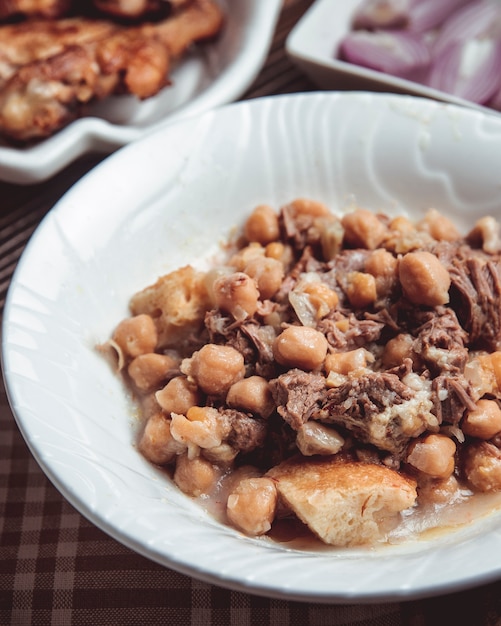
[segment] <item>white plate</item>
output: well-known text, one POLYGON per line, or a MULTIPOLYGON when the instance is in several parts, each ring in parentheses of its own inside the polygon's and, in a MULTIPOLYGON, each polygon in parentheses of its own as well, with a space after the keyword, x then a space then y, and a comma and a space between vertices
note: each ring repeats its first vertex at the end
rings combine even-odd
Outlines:
POLYGON ((501 217, 499 166, 501 155, 501 118, 454 106, 411 97, 363 93, 313 93, 253 100, 231 105, 165 127, 118 151, 75 185, 45 218, 22 256, 8 294, 3 323, 3 364, 9 398, 20 428, 34 456, 53 483, 81 513, 114 538, 154 561, 214 584, 272 597, 327 602, 360 602, 398 600, 448 592, 495 579, 501 575, 501 517, 497 513, 454 532, 400 546, 374 550, 298 550, 264 539, 249 538, 215 521, 143 458, 134 447, 134 412, 121 383, 94 348, 109 337, 116 324, 127 314, 128 297, 164 273, 188 262, 201 262, 217 250, 224 236, 241 223, 253 206, 266 202, 276 207, 301 195, 325 201, 336 211, 354 199, 367 208, 417 217, 432 205, 449 214, 461 227, 468 228, 482 213, 501 217))
POLYGON ((383 91, 404 94, 410 94, 465 106, 496 115, 498 112, 415 82, 403 79, 340 60, 336 56, 339 45, 344 36, 350 32, 353 15, 362 0, 316 0, 290 33, 286 41, 286 52, 297 66, 308 75, 315 84, 322 89, 331 89, 335 90, 346 89, 383 91))
POLYGON ((89 115, 74 122, 53 136, 33 146, 21 148, 11 147, 0 139, 0 180, 21 184, 37 182, 49 178, 82 154, 93 151, 108 153, 140 137, 165 123, 202 112, 237 99, 252 83, 264 62, 270 46, 282 4, 282 0, 220 0, 227 18, 223 34, 215 43, 202 46, 184 59, 171 74, 172 85, 164 89, 156 96, 142 102, 131 96, 113 97, 92 107, 89 115))

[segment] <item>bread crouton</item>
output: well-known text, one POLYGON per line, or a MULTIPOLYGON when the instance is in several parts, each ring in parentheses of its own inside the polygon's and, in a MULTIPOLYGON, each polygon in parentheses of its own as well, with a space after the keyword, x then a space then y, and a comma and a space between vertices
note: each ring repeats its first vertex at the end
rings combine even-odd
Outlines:
POLYGON ((155 322, 158 334, 158 348, 164 348, 172 345, 193 333, 198 332, 203 322, 206 311, 211 308, 211 301, 204 280, 205 274, 197 271, 192 266, 186 266, 161 277, 152 285, 135 294, 131 299, 130 306, 133 315, 145 313, 151 316, 155 322))
POLYGON ((358 462, 340 462, 334 457, 316 457, 310 460, 295 458, 284 462, 270 470, 267 475, 275 480, 278 492, 284 503, 325 543, 337 546, 352 546, 370 544, 383 539, 392 522, 398 522, 399 513, 413 506, 417 498, 416 482, 385 466, 358 462))

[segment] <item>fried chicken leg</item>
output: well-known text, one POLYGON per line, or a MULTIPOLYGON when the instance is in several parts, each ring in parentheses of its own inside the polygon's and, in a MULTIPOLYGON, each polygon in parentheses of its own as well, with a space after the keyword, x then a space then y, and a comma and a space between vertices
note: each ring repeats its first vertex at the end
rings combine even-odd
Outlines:
POLYGON ((15 16, 34 16, 53 19, 65 15, 70 7, 71 0, 0 0, 0 21, 15 16))
MULTIPOLYGON (((183 10, 160 22, 128 28, 107 22, 74 18, 53 23, 38 24, 37 37, 25 40, 24 45, 3 46, 0 32, 0 67, 4 66, 4 80, 0 70, 0 134, 15 141, 25 142, 49 136, 82 114, 82 108, 86 103, 118 93, 129 93, 143 99, 154 95, 168 83, 168 73, 171 66, 193 42, 212 37, 221 29, 223 18, 221 10, 214 0, 195 0, 183 10)), ((22 28, 18 41, 23 40, 22 28)))

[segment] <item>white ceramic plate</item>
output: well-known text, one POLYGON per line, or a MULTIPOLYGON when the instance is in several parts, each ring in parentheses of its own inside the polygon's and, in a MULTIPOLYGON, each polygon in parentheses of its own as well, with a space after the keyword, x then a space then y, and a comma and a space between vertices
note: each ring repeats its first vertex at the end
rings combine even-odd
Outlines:
POLYGON ((240 225, 254 206, 265 201, 276 207, 299 196, 320 199, 339 211, 354 199, 367 208, 417 217, 432 205, 445 212, 466 229, 483 213, 501 217, 499 166, 501 155, 501 118, 417 98, 363 93, 314 93, 266 98, 234 104, 162 128, 112 155, 71 189, 44 220, 24 252, 8 294, 3 323, 3 365, 10 402, 23 435, 43 470, 68 500, 93 523, 124 544, 159 563, 214 584, 272 597, 327 602, 362 602, 403 599, 448 592, 495 579, 501 575, 501 517, 497 513, 454 532, 400 546, 374 550, 299 550, 264 539, 249 538, 216 522, 143 458, 134 447, 134 411, 120 382, 95 349, 126 314, 129 297, 162 274, 188 262, 197 264, 212 255, 233 227, 240 225))
POLYGON ((403 79, 340 60, 336 56, 339 45, 344 36, 350 32, 353 15, 362 0, 316 0, 291 32, 286 41, 286 51, 290 57, 310 78, 320 89, 361 89, 415 95, 452 103, 472 108, 496 115, 498 112, 415 82, 403 79))
POLYGON ((165 123, 202 112, 237 99, 249 87, 261 68, 269 49, 282 4, 281 0, 220 0, 227 17, 226 27, 222 35, 216 42, 201 47, 183 60, 171 74, 172 85, 162 90, 157 96, 141 102, 132 96, 113 97, 92 107, 88 116, 74 122, 53 136, 33 146, 22 148, 11 147, 0 139, 0 180, 21 184, 37 182, 49 178, 82 154, 93 151, 108 153, 138 138, 165 123))

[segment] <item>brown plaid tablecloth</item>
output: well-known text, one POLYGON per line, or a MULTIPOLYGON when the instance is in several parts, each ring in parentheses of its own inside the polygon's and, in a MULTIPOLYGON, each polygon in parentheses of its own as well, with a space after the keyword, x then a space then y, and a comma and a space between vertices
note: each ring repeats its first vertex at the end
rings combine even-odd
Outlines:
MULTIPOLYGON (((193 579, 151 562, 113 540, 74 510, 45 477, 29 451, 15 423, 3 387, 0 382, 0 626, 68 626, 129 625, 254 626, 419 626, 433 624, 479 626, 501 626, 501 581, 462 592, 419 601, 366 605, 329 605, 270 599, 228 590, 193 579)), ((26 242, 44 215, 74 181, 99 162, 102 156, 88 155, 46 183, 25 187, 0 182, 0 311, 3 306, 10 278, 26 242)), ((245 97, 310 90, 314 87, 288 62, 283 49, 285 37, 312 0, 289 0, 285 5, 265 67, 245 97)))

